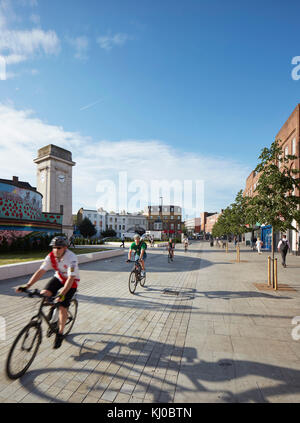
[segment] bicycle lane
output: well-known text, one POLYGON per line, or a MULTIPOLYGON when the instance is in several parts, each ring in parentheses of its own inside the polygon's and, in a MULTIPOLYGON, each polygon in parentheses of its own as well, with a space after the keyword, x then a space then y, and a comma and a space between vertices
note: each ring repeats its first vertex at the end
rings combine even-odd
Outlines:
MULTIPOLYGON (((176 386, 176 381, 183 350, 187 323, 191 309, 190 304, 190 297, 183 300, 169 291, 165 293, 165 289, 179 291, 187 286, 189 272, 195 268, 195 260, 176 253, 174 261, 167 270, 166 257, 161 251, 151 252, 147 265, 148 272, 145 290, 139 287, 133 297, 128 291, 128 269, 123 260, 115 259, 87 264, 81 267, 81 282, 78 295, 79 303, 79 313, 73 331, 58 351, 51 350, 51 342, 45 337, 34 363, 24 377, 17 381, 8 381, 2 372, 0 378, 0 402, 7 402, 145 402, 172 401, 176 386)), ((1 366, 2 370, 8 348, 16 334, 32 315, 32 305, 14 295, 9 294, 11 287, 25 282, 27 278, 22 280, 1 282, 1 289, 0 304, 9 304, 5 315, 10 318, 7 342, 1 345, 1 366)), ((36 286, 41 289, 46 281, 40 281, 36 286)))

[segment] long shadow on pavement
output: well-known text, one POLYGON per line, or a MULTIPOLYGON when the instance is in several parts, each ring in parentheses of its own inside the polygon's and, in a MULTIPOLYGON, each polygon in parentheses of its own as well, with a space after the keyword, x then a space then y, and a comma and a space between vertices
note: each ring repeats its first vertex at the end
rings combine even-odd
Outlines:
POLYGON ((38 369, 30 371, 20 379, 21 384, 30 392, 46 400, 56 402, 68 402, 52 396, 40 388, 36 379, 42 375, 63 372, 66 378, 69 372, 78 374, 71 379, 86 384, 85 380, 91 373, 94 377, 87 389, 86 395, 91 392, 93 396, 100 397, 107 388, 116 397, 119 392, 128 393, 127 389, 131 386, 130 395, 143 396, 150 393, 153 399, 147 402, 174 402, 175 393, 182 393, 188 398, 192 398, 192 402, 197 402, 197 397, 201 402, 201 392, 205 402, 208 397, 214 402, 270 402, 274 396, 274 403, 279 396, 300 394, 300 371, 292 368, 244 360, 237 360, 225 358, 214 361, 205 361, 198 357, 196 348, 185 348, 132 336, 126 337, 126 341, 118 341, 123 335, 104 333, 86 333, 86 337, 82 343, 82 333, 69 335, 65 342, 69 342, 78 348, 78 354, 73 356, 74 362, 87 363, 86 368, 77 369, 65 367, 53 369, 38 369), (240 392, 222 388, 223 381, 227 386, 229 381, 235 381, 240 392), (183 374, 190 381, 185 385, 177 381, 177 373, 183 374), (111 380, 122 382, 119 389, 109 388, 109 384, 111 380), (143 376, 147 377, 148 381, 134 377, 136 364, 136 375, 143 367, 143 376), (101 362, 107 362, 106 370, 97 370, 96 365, 101 362), (174 377, 164 379, 165 371, 169 371, 174 377), (251 380, 246 385, 244 379, 251 375, 251 380), (215 385, 215 389, 206 388, 208 383, 215 385), (120 366, 121 374, 116 373, 115 366, 120 366), (101 339, 107 336, 114 339, 107 341, 101 339), (122 391, 122 386, 126 381, 126 389, 122 391), (81 342, 75 341, 79 334, 81 342), (110 363, 115 367, 110 369, 110 363), (269 378, 269 384, 265 381, 269 378))

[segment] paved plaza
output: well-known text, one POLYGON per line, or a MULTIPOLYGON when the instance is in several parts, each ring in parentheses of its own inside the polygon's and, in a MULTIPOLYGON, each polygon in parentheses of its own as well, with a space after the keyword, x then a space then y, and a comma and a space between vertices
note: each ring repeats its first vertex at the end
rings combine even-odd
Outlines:
MULTIPOLYGON (((300 257, 288 255, 286 270, 279 266, 280 291, 259 289, 259 284, 267 284, 267 252, 260 255, 245 247, 241 247, 241 263, 235 263, 235 252, 209 246, 208 242, 193 242, 186 254, 181 245, 177 246, 174 263, 168 263, 166 249, 148 248, 146 287, 138 286, 134 296, 128 292, 128 278, 132 264, 126 264, 126 251, 123 256, 80 265, 81 279, 78 295, 79 311, 73 330, 57 351, 52 349, 53 337, 47 339, 43 323, 43 340, 36 358, 26 374, 20 380, 12 381, 7 379, 4 370, 7 353, 17 333, 32 317, 39 303, 38 299, 23 298, 13 292, 13 287, 27 282, 29 277, 0 281, 0 313, 6 322, 6 340, 0 341, 0 403, 10 402, 35 403, 39 402, 70 403, 155 403, 300 402, 300 340, 293 339, 292 332, 297 335, 297 327, 291 320, 300 314, 300 257)), ((35 285, 42 289, 50 274, 35 285)))

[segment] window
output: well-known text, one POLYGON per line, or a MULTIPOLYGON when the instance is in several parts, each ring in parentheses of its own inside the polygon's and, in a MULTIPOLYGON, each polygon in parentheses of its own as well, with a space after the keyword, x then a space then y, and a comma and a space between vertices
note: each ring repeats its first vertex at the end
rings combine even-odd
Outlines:
POLYGON ((177 216, 177 219, 180 220, 180 216, 177 216))
POLYGON ((181 227, 181 225, 179 224, 177 226, 179 230, 181 227))
POLYGON ((175 219, 174 218, 173 214, 171 217, 171 220, 175 219))
POLYGON ((289 154, 288 151, 288 147, 289 146, 285 147, 285 157, 289 154))
POLYGON ((125 230, 125 225, 124 226, 123 224, 122 229, 125 230))
POLYGON ((170 226, 171 230, 174 230, 174 224, 171 224, 170 226))
POLYGON ((292 155, 295 155, 296 153, 296 138, 293 138, 292 143, 292 155))

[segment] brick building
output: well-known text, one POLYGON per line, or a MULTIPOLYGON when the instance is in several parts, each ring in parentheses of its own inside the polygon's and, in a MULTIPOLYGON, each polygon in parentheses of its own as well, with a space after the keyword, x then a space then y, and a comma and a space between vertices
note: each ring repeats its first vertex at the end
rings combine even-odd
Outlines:
MULTIPOLYGON (((291 167, 294 168, 300 169, 300 161, 299 156, 300 150, 300 104, 298 104, 292 113, 276 135, 275 140, 279 140, 279 145, 282 147, 284 155, 295 155, 299 157, 292 162, 291 167)), ((259 177, 253 170, 246 180, 246 184, 244 192, 244 195, 253 196, 259 177)), ((290 243, 291 248, 294 253, 298 250, 299 234, 291 230, 286 232, 290 243)), ((270 234, 271 228, 263 227, 261 236, 266 239, 266 242, 269 246, 270 240, 270 234)), ((300 192, 297 188, 295 194, 299 196, 300 192)), ((276 242, 281 234, 277 234, 276 242)), ((292 224, 297 227, 295 220, 292 224)))
POLYGON ((147 230, 162 231, 165 235, 172 236, 177 236, 181 235, 182 231, 182 211, 181 207, 172 205, 162 205, 158 206, 157 205, 153 206, 149 206, 145 208, 144 213, 147 218, 147 230))

